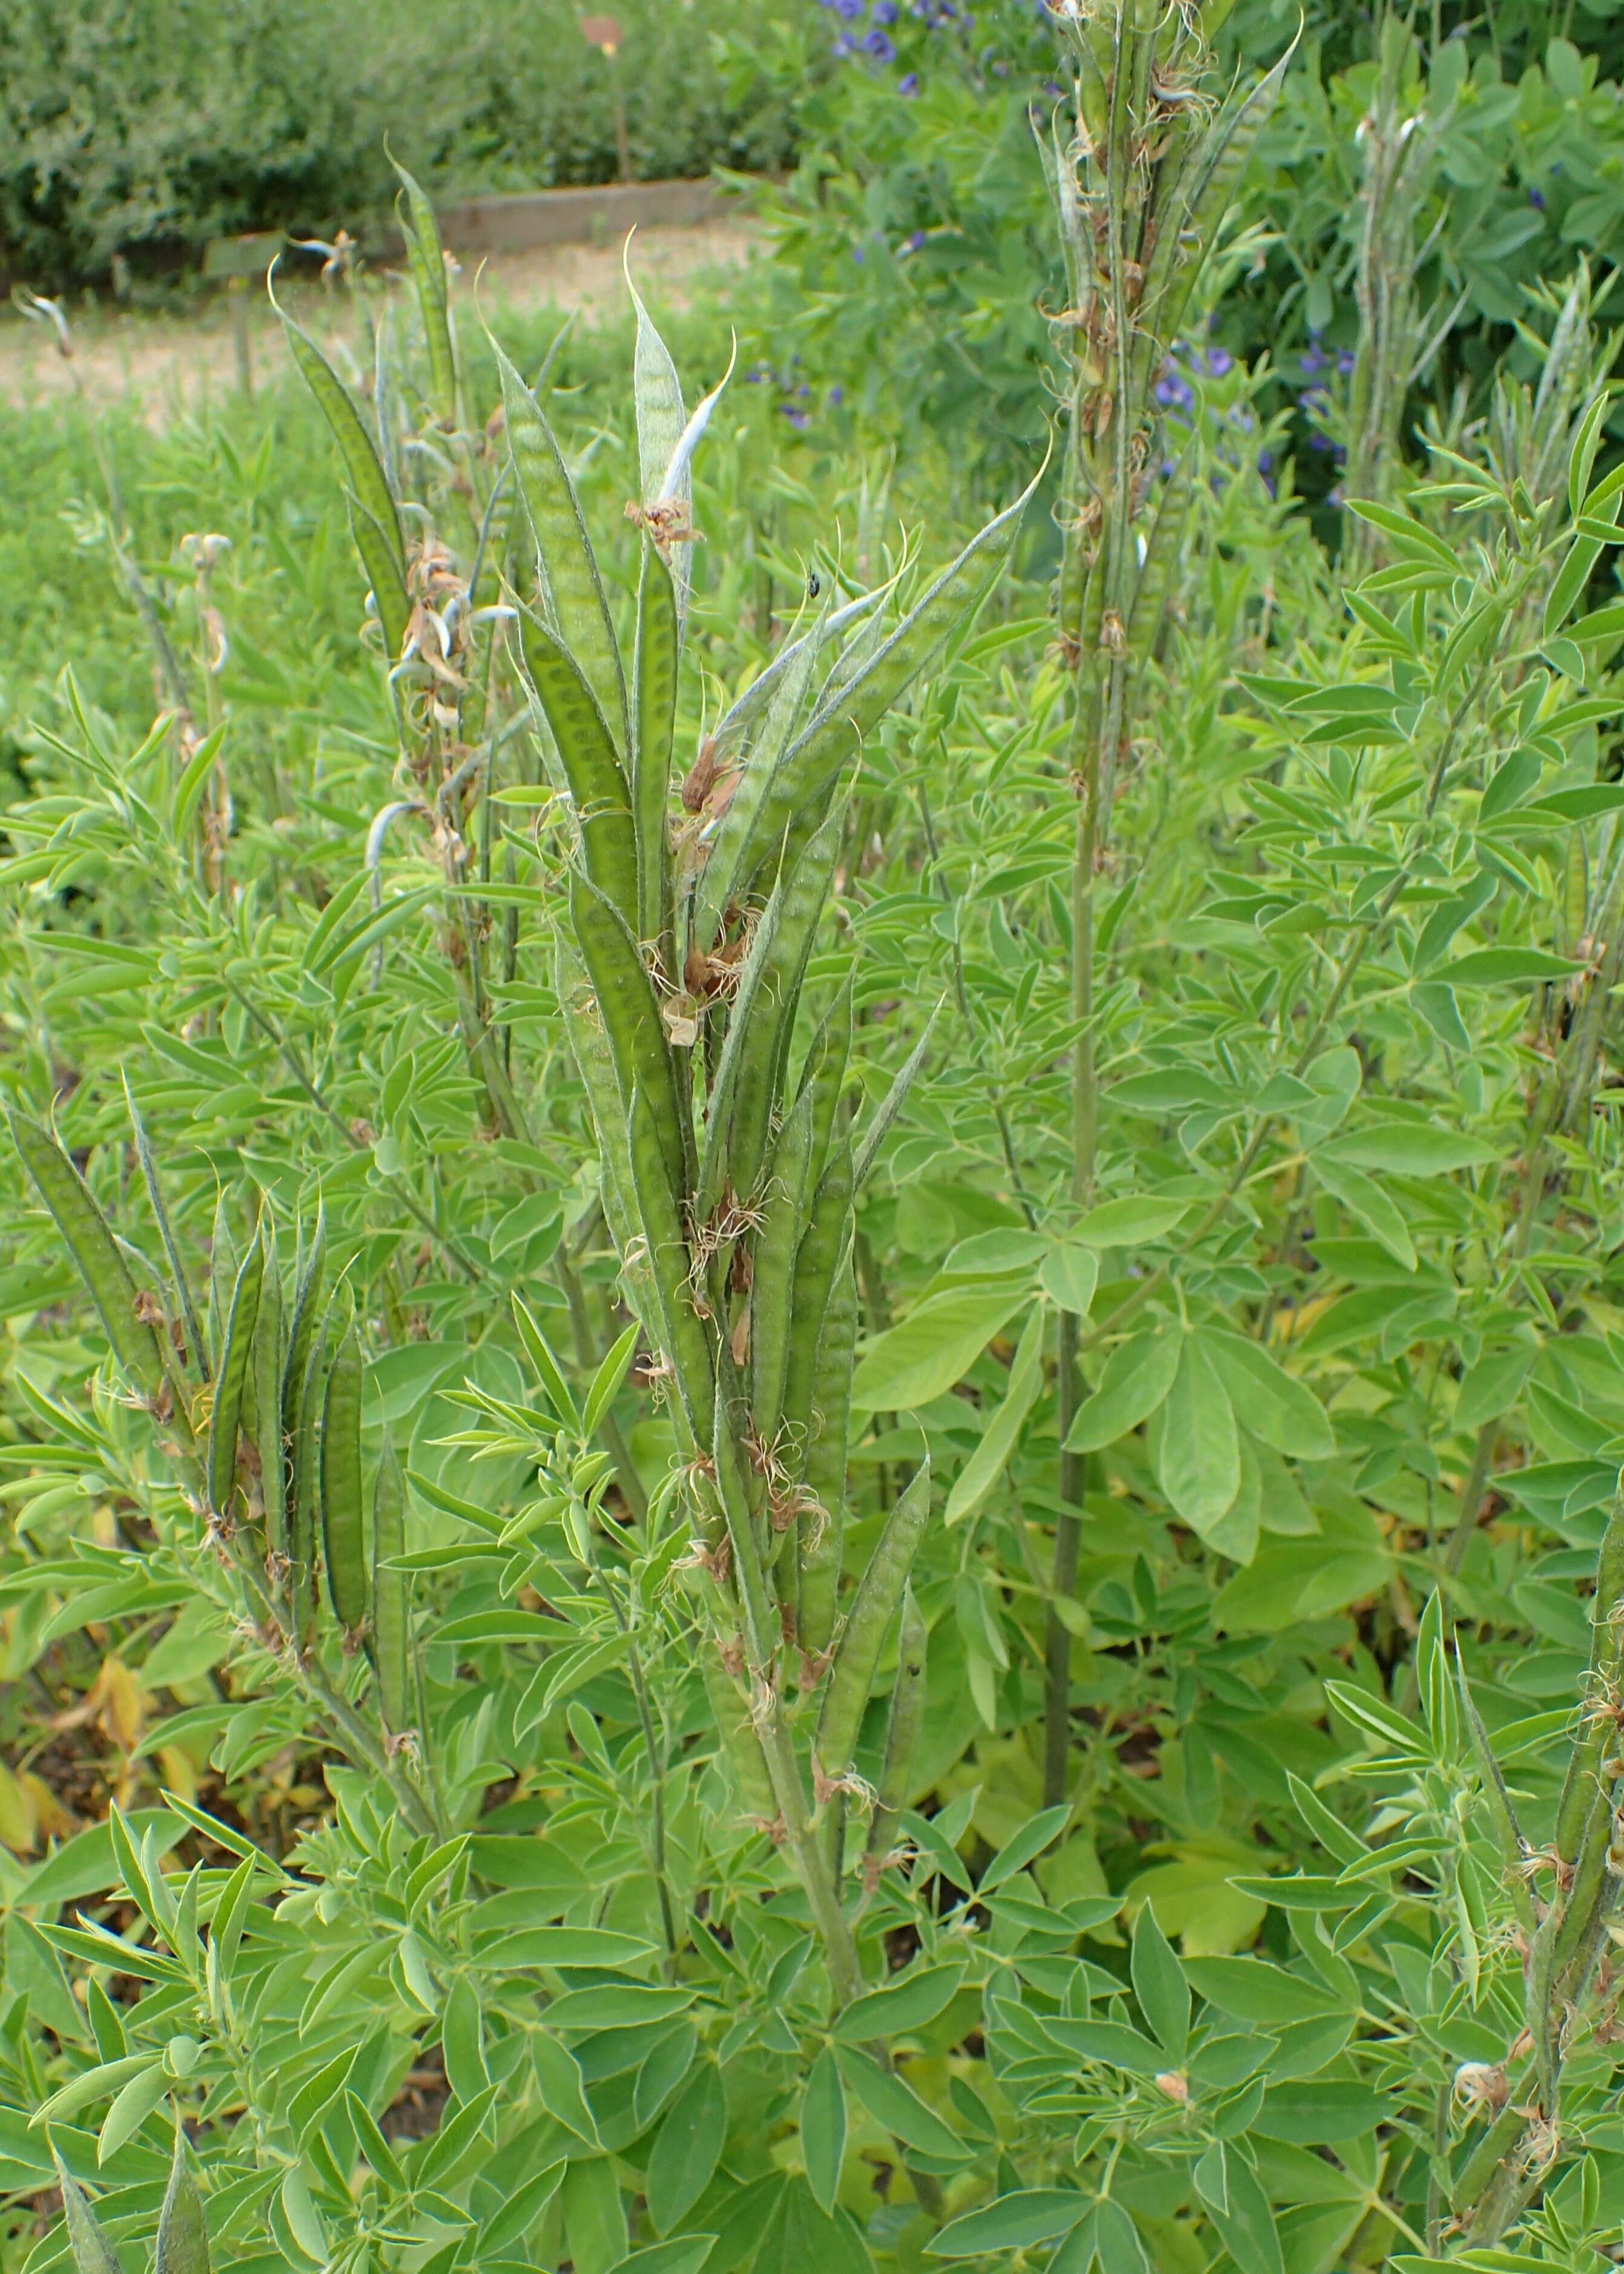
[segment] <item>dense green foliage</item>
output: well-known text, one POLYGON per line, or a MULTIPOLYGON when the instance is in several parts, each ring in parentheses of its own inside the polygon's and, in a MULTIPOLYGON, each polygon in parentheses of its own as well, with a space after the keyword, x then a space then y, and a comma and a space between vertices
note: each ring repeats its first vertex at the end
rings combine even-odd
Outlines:
POLYGON ((615 179, 619 166, 613 102, 617 74, 625 97, 632 167, 640 178, 706 173, 716 163, 766 170, 785 163, 791 132, 787 102, 748 72, 724 100, 710 41, 753 20, 749 0, 692 0, 681 7, 620 0, 623 45, 613 65, 580 36, 574 6, 542 0, 516 10, 485 0, 390 11, 386 23, 364 0, 5 0, 0 6, 0 272, 47 290, 84 277, 104 279, 116 253, 137 268, 183 265, 214 235, 259 229, 329 236, 340 224, 360 235, 387 214, 395 187, 382 143, 439 188, 471 192, 615 179))
POLYGON ((163 2272, 780 2274, 1600 2274, 1624 2235, 1616 1945, 1624 1934, 1624 1289, 1620 448, 1601 215, 1568 189, 1611 162, 1606 19, 1531 5, 1371 27, 1259 5, 1190 11, 1076 4, 978 32, 869 1, 763 40, 813 132, 762 298, 650 323, 481 332, 415 193, 411 272, 351 284, 350 352, 162 434, 90 414, 4 422, 30 520, 5 535, 0 725, 14 782, 1 882, 2 1257, 0 2169, 10 2268, 163 2272), (997 65, 1056 81, 1034 135, 997 65))

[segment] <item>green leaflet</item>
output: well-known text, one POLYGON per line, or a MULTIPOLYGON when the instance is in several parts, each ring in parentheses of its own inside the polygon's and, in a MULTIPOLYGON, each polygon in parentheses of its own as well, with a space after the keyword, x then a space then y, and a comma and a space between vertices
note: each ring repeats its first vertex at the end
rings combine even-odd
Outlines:
POLYGON ((1162 1486, 1177 1516, 1202 1535, 1211 1532, 1235 1502, 1241 1481, 1239 1444, 1234 1409, 1223 1380, 1199 1334, 1184 1337, 1177 1372, 1162 1412, 1159 1468, 1162 1486))
POLYGON ((210 1506, 222 1519, 229 1516, 235 1491, 238 1436, 253 1349, 266 1261, 264 1237, 257 1234, 237 1273, 220 1355, 207 1444, 207 1470, 210 1506))
POLYGON ((66 2169, 52 2148, 73 2262, 78 2274, 124 2274, 120 2263, 92 2209, 84 2189, 66 2169))
POLYGON ((540 558, 545 589, 556 636, 592 691, 619 752, 626 750, 629 740, 627 695, 619 644, 577 495, 550 425, 535 398, 500 347, 495 347, 514 476, 540 558))
POLYGON ((39 1125, 10 1108, 6 1118, 17 1148, 93 1297, 116 1359, 147 1397, 157 1397, 164 1389, 166 1376, 162 1354, 153 1326, 137 1315, 138 1291, 113 1235, 84 1180, 57 1141, 39 1125))
POLYGON ((915 1763, 926 1712, 929 1632, 910 1585, 904 1589, 896 1682, 892 1691, 883 1761, 865 1852, 864 1881, 870 1889, 876 1887, 902 1811, 912 1798, 915 1763))
POLYGON ((853 1387, 853 1405, 863 1411, 900 1411, 925 1404, 962 1379, 989 1343, 1029 1299, 1030 1288, 1024 1279, 982 1282, 945 1290, 918 1303, 906 1317, 878 1337, 859 1364, 853 1387))
POLYGON ((832 1660, 813 1743, 814 1758, 826 1774, 838 1776, 847 1770, 887 1632, 897 1614, 930 1512, 930 1470, 927 1457, 893 1506, 857 1588, 832 1660))
POLYGON ((438 222, 431 203, 415 179, 390 154, 390 162, 402 183, 409 216, 400 222, 425 339, 435 410, 443 426, 451 431, 457 423, 457 374, 450 326, 447 269, 438 222))
POLYGON ((203 2204, 186 2160, 185 2135, 177 2124, 170 2172, 161 2210, 155 2244, 154 2274, 209 2274, 210 2260, 203 2204))
POLYGON ((1117 1348, 1105 1364, 1097 1391, 1080 1406, 1066 1442, 1066 1450, 1082 1452, 1101 1449, 1124 1436, 1158 1410, 1170 1391, 1179 1366, 1183 1337, 1173 1330, 1154 1330, 1139 1333, 1117 1348))
POLYGON ((641 561, 635 663, 635 707, 632 798, 635 833, 638 900, 637 936, 644 943, 665 938, 671 930, 671 862, 667 814, 677 695, 679 639, 677 603, 672 572, 654 545, 645 538, 641 561))
MULTIPOLYGON (((207 1376, 209 1359, 206 1334, 197 1312, 188 1275, 177 1245, 145 1125, 125 1075, 124 1081, 125 1101, 138 1160, 169 1264, 189 1351, 197 1368, 207 1376)), ((199 755, 218 749, 219 734, 207 737, 199 747, 199 755)))
POLYGON ((613 1055, 578 955, 560 932, 557 945, 555 986, 568 1043, 585 1089, 598 1141, 601 1188, 605 1217, 619 1253, 624 1258, 632 1241, 635 1205, 624 1107, 620 1096, 613 1055))
POLYGON ((369 1644, 378 1684, 380 1705, 386 1728, 397 1735, 413 1722, 410 1645, 410 1575, 391 1567, 405 1553, 404 1483, 393 1443, 386 1430, 373 1490, 372 1626, 369 1644))
POLYGON ((554 635, 526 612, 521 618, 521 649, 524 668, 552 732, 576 812, 586 876, 632 929, 640 923, 638 849, 628 783, 603 712, 575 658, 554 635))
POLYGON ((803 2090, 800 2122, 802 2160, 813 2197, 826 2214, 832 2210, 844 2159, 847 2131, 844 2088, 831 2045, 825 2045, 816 2059, 803 2090))
POLYGON ((831 786, 861 748, 865 737, 974 614, 1000 578, 1010 557, 1025 508, 1041 478, 1041 473, 1015 502, 987 525, 942 573, 852 680, 816 712, 806 727, 785 751, 759 802, 734 873, 746 879, 780 842, 795 814, 831 786))
POLYGON ((405 552, 398 511, 373 443, 347 391, 314 342, 279 308, 292 354, 329 425, 342 457, 354 497, 381 533, 399 572, 403 576, 405 552))
POLYGON ((1035 1306, 1024 1328, 1011 1368, 1005 1395, 989 1421, 981 1442, 954 1484, 946 1506, 944 1520, 949 1526, 967 1520, 985 1505, 1010 1458, 1042 1382, 1042 1352, 1047 1314, 1041 1305, 1035 1306))

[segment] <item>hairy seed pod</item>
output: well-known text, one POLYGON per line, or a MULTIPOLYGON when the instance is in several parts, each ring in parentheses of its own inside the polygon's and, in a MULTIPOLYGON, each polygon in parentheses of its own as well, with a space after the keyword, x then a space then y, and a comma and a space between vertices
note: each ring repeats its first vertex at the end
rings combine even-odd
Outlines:
POLYGON ((267 1262, 255 1321, 252 1361, 255 1405, 255 1445, 259 1461, 261 1500, 267 1528, 266 1546, 272 1557, 286 1557, 288 1544, 287 1476, 286 1447, 282 1426, 283 1332, 282 1291, 269 1224, 264 1233, 267 1262))
POLYGON ((781 1090, 783 1061, 793 1029, 806 963, 830 886, 844 828, 844 806, 823 823, 786 877, 779 919, 766 962, 733 1098, 728 1134, 728 1182, 736 1195, 754 1194, 766 1147, 771 1116, 781 1090))
POLYGON ((631 932, 614 907, 580 874, 572 875, 570 888, 572 919, 613 1062, 624 1114, 628 1118, 634 1092, 640 1088, 648 1098, 658 1138, 665 1181, 673 1206, 688 1187, 688 1146, 674 1069, 650 980, 631 932))
POLYGON ((890 1853, 898 1820, 909 1798, 926 1705, 928 1630, 910 1585, 904 1588, 896 1683, 892 1692, 884 1753, 866 1849, 864 1876, 870 1888, 876 1886, 886 1856, 890 1853))
POLYGON ((325 1210, 320 1204, 310 1249, 297 1269, 282 1382, 282 1412, 283 1438, 290 1446, 297 1428, 312 1339, 320 1319, 326 1265, 325 1210))
POLYGON ((808 1176, 814 1188, 822 1175, 832 1138, 849 1058, 852 1033, 852 975, 849 972, 839 993, 812 1042, 801 1076, 801 1086, 813 1091, 813 1136, 808 1176))
POLYGON ((250 1370, 265 1267, 265 1250, 262 1238, 256 1236, 237 1274, 219 1352, 207 1444, 207 1472, 209 1505, 217 1517, 228 1517, 235 1490, 238 1436, 250 1370))
POLYGON ((750 1396, 753 1434, 763 1449, 773 1449, 781 1415, 789 1345, 795 1263, 801 1239, 814 1121, 812 1092, 805 1090, 784 1124, 774 1149, 762 1206, 762 1221, 753 1240, 750 1306, 750 1396))
POLYGON ((555 986, 566 1036, 587 1096, 598 1143, 601 1193, 605 1218, 618 1250, 624 1256, 634 1237, 635 1206, 632 1197, 630 1158, 624 1104, 620 1096, 613 1053, 584 971, 573 947, 560 936, 557 945, 555 986))
POLYGON ((448 432, 457 422, 457 378, 449 319, 447 282, 442 241, 432 206, 413 177, 391 157, 391 162, 404 188, 408 216, 401 224, 429 360, 432 394, 437 416, 448 432))
POLYGON ((320 1422, 323 1411, 327 1352, 338 1310, 336 1299, 312 1334, 296 1406, 296 1423, 291 1432, 289 1557, 287 1593, 296 1635, 307 1637, 313 1625, 317 1591, 316 1513, 319 1495, 320 1422))
POLYGON ((801 1562, 798 1634, 801 1648, 814 1660, 827 1650, 833 1635, 842 1561, 851 1389, 859 1313, 854 1267, 849 1252, 837 1272, 825 1312, 817 1350, 804 1472, 805 1492, 812 1504, 802 1509, 798 1519, 801 1562))
POLYGON ((206 2219, 201 2197, 187 2163, 185 2134, 177 2123, 169 2177, 160 2211, 154 2246, 154 2274, 211 2274, 206 2219))
POLYGON ((709 1449, 713 1434, 716 1403, 715 1361, 710 1339, 695 1309, 690 1251, 666 1180, 661 1139, 652 1103, 640 1087, 634 1091, 630 1120, 630 1148, 633 1186, 664 1329, 665 1351, 675 1371, 679 1400, 696 1448, 709 1449))
POLYGON ((635 659, 635 709, 632 802, 635 818, 638 883, 637 937, 643 944, 667 939, 672 922, 671 856, 666 818, 675 719, 679 655, 679 624, 673 575, 653 544, 645 538, 641 565, 635 659))
POLYGON ((362 1626, 367 1614, 368 1578, 365 1546, 361 1436, 363 1373, 359 1343, 353 1325, 345 1331, 329 1367, 325 1391, 320 1455, 323 1544, 329 1594, 335 1616, 347 1635, 362 1626))
MULTIPOLYGON (((728 1008, 726 1036, 710 1077, 705 1109, 705 1139, 697 1186, 696 1214, 700 1221, 708 1220, 720 1201, 729 1181, 731 1133, 734 1103, 747 1058, 758 1063, 760 1048, 766 1039, 762 1022, 771 1016, 763 1003, 763 983, 773 949, 785 898, 783 877, 775 884, 756 922, 728 1008)), ((749 1193, 734 1189, 741 1199, 749 1193)))
POLYGON ((553 734, 576 816, 585 874, 630 928, 639 925, 637 848, 628 786, 606 720, 579 664, 558 637, 528 614, 521 620, 521 644, 524 668, 553 734))
POLYGON ((769 1824, 776 1818, 778 1811, 766 1761, 751 1718, 748 1694, 728 1673, 715 1645, 703 1641, 700 1645, 702 1669, 710 1706, 720 1741, 718 1766, 725 1768, 738 1813, 769 1824))
POLYGON ((79 2181, 65 2169, 53 2144, 52 2154, 56 2165, 72 2262, 77 2274, 124 2274, 121 2263, 79 2181))
POLYGON ((372 1539, 372 1613, 369 1646, 378 1683, 380 1705, 386 1728, 397 1736, 412 1721, 411 1643, 409 1574, 389 1567, 405 1553, 404 1487, 400 1465, 387 1431, 374 1483, 372 1539))
POLYGON ((902 1599, 930 1513, 930 1472, 927 1456, 892 1508, 857 1589, 832 1659, 813 1743, 815 1769, 829 1779, 842 1777, 849 1768, 885 1638, 902 1599))
POLYGON ((58 1142, 40 1126, 12 1110, 6 1117, 19 1155, 82 1276, 94 1302, 113 1352, 124 1371, 148 1398, 159 1398, 166 1385, 162 1352, 152 1324, 139 1314, 137 1289, 111 1231, 82 1177, 58 1142))
POLYGON ((783 1402, 783 1420, 789 1442, 801 1447, 802 1462, 813 1410, 819 1344, 837 1272, 849 1241, 853 1185, 853 1159, 849 1141, 842 1140, 837 1146, 813 1196, 807 1224, 797 1254, 791 1305, 790 1337, 783 1402))

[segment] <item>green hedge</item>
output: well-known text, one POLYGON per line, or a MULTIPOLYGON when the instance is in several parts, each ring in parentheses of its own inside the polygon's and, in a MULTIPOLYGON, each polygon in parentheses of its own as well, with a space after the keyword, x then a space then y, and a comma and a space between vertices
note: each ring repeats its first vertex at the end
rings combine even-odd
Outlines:
MULTIPOLYGON (((119 254, 136 269, 181 265, 201 242, 219 233, 279 226, 314 233, 368 220, 387 207, 394 186, 382 140, 440 192, 613 179, 618 172, 610 64, 582 39, 570 0, 402 0, 386 10, 374 0, 0 0, 0 270, 41 286, 105 275, 119 254)), ((712 56, 717 34, 747 35, 764 0, 618 0, 633 169, 641 177, 704 174, 716 163, 762 169, 784 164, 791 142, 788 103, 765 83, 722 82, 712 56)))

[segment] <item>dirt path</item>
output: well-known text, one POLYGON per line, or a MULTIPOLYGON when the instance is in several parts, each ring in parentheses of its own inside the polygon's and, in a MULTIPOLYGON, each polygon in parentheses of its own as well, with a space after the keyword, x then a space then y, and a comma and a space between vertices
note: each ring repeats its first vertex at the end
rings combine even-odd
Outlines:
MULTIPOLYGON (((160 425, 210 395, 233 390, 239 382, 229 302, 222 292, 181 316, 92 309, 86 316, 72 311, 74 353, 71 362, 63 358, 48 326, 26 321, 6 309, 0 316, 0 402, 19 408, 46 407, 80 387, 93 400, 114 404, 137 401, 147 421, 160 425)), ((561 311, 619 308, 624 290, 620 247, 583 244, 471 257, 465 263, 462 297, 482 261, 480 298, 488 308, 552 305, 561 311)), ((760 232, 747 220, 731 217, 691 226, 639 230, 634 264, 640 288, 652 307, 686 305, 708 269, 742 267, 761 251, 760 232)), ((257 382, 279 375, 288 358, 280 327, 263 293, 251 286, 246 301, 251 369, 257 382)), ((348 321, 341 302, 317 284, 298 282, 281 292, 285 305, 317 339, 348 321)))

